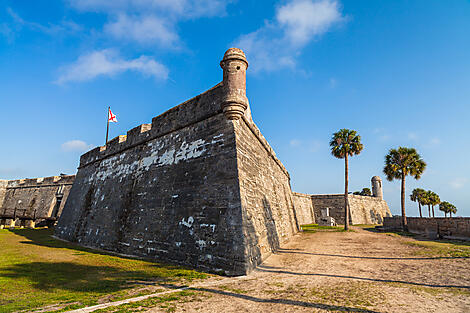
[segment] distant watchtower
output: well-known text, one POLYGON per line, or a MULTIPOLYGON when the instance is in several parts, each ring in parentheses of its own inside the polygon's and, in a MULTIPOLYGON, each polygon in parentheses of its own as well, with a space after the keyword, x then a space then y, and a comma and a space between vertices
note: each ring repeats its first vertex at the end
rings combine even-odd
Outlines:
POLYGON ((373 197, 380 198, 378 199, 383 199, 382 182, 381 178, 378 176, 374 176, 371 180, 373 197))
POLYGON ((246 96, 246 72, 248 65, 245 54, 241 49, 235 48, 231 48, 226 51, 220 65, 223 70, 223 85, 225 96, 222 102, 222 105, 225 116, 229 119, 236 120, 242 117, 248 106, 248 100, 246 96))

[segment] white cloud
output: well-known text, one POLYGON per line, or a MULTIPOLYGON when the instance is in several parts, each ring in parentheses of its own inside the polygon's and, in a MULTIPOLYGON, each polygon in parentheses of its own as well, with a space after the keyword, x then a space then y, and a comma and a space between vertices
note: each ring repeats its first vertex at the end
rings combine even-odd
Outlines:
POLYGON ((109 34, 118 39, 125 39, 127 42, 134 41, 139 44, 147 45, 152 44, 159 44, 163 46, 172 47, 177 46, 179 39, 176 29, 178 21, 203 17, 222 16, 226 14, 226 6, 229 0, 111 0, 70 0, 69 2, 72 7, 84 12, 95 12, 107 15, 107 20, 103 28, 105 33, 109 34))
POLYGON ((163 13, 185 17, 196 17, 221 15, 225 14, 225 10, 228 0, 111 0, 69 0, 70 5, 75 8, 82 11, 86 11, 110 13, 135 12, 146 13, 163 13))
POLYGON ((60 69, 61 74, 56 83, 61 84, 73 81, 77 82, 88 81, 100 76, 114 76, 126 71, 135 71, 147 76, 153 77, 157 79, 167 79, 169 71, 164 65, 147 56, 140 56, 139 58, 128 60, 122 59, 115 50, 107 49, 104 50, 96 51, 80 56, 77 61, 60 69))
POLYGON ((92 148, 92 145, 90 145, 83 141, 79 140, 71 140, 66 142, 61 145, 62 150, 68 152, 74 151, 83 152, 88 150, 92 148))
POLYGON ((165 46, 174 46, 179 40, 178 34, 176 33, 171 24, 164 20, 155 16, 147 16, 143 17, 137 16, 131 16, 124 14, 119 14, 114 21, 105 25, 104 30, 107 33, 118 39, 137 41, 140 44, 148 44, 159 43, 165 46))
POLYGON ((8 24, 4 23, 3 23, 1 24, 0 25, 0 34, 6 37, 7 41, 11 42, 14 34, 12 29, 10 28, 8 24))
POLYGON ((468 181, 468 179, 464 178, 457 178, 450 182, 451 187, 453 187, 455 189, 459 189, 466 185, 466 184, 468 181))
POLYGON ((9 28, 10 32, 13 32, 13 27, 15 31, 20 31, 24 28, 34 31, 41 32, 53 36, 61 34, 66 34, 75 33, 83 30, 83 27, 70 20, 64 20, 57 24, 49 23, 48 25, 44 25, 39 23, 27 21, 22 18, 14 11, 8 7, 7 12, 10 16, 13 22, 11 27, 9 28))
POLYGON ((254 72, 262 70, 268 71, 272 71, 284 68, 295 68, 296 63, 296 59, 306 45, 326 32, 335 25, 345 20, 340 11, 340 6, 336 0, 321 0, 317 1, 309 0, 293 0, 277 8, 275 21, 266 21, 264 25, 259 29, 253 32, 240 36, 233 45, 243 49, 247 54, 250 63, 254 72))
POLYGON ((279 8, 276 15, 276 18, 279 24, 285 29, 285 33, 287 37, 293 44, 302 46, 309 42, 313 38, 324 33, 334 24, 344 19, 339 11, 338 3, 337 1, 325 0, 315 2, 311 0, 299 0, 297 1, 293 1, 279 8))

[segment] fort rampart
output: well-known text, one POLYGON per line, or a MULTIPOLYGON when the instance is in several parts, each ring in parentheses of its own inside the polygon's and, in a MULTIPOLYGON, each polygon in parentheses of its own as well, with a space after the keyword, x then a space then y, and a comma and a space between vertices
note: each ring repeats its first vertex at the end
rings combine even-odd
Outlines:
POLYGON ((53 222, 60 216, 73 183, 75 175, 64 175, 30 179, 10 180, 4 180, 0 181, 0 226, 26 226, 33 227, 36 225, 46 225, 46 220, 53 222))
POLYGON ((76 177, 55 232, 56 237, 91 247, 166 261, 230 275, 242 275, 248 273, 297 232, 300 224, 314 222, 313 207, 308 205, 308 196, 292 195, 289 174, 253 121, 246 93, 246 72, 248 65, 244 53, 234 47, 226 52, 220 64, 223 70, 223 81, 207 91, 153 118, 151 124, 143 124, 112 140, 102 147, 98 147, 82 155, 76 177))
POLYGON ((55 233, 58 237, 84 245, 122 253, 154 258, 230 275, 245 274, 255 267, 274 250, 298 231, 288 173, 252 120, 245 89, 245 75, 248 64, 240 49, 229 49, 221 63, 224 76, 222 83, 152 119, 152 124, 143 124, 112 140, 105 146, 94 149, 82 156, 76 179, 55 233))

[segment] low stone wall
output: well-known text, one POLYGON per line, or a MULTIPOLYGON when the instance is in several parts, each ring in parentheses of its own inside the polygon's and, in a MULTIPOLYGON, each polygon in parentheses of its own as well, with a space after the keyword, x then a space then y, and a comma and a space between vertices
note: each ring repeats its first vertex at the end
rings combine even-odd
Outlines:
POLYGON ((352 224, 383 224, 383 218, 392 216, 389 208, 385 200, 371 196, 349 195, 349 199, 350 207, 352 208, 350 213, 351 217, 352 224))
POLYGON ((292 194, 296 215, 299 225, 311 224, 315 223, 315 216, 313 204, 311 195, 309 195, 293 192, 292 194))
MULTIPOLYGON (((350 211, 350 224, 383 224, 383 218, 391 215, 390 211, 386 202, 382 199, 369 196, 349 195, 350 211)), ((329 208, 329 215, 333 217, 338 224, 344 224, 344 194, 330 194, 328 195, 311 195, 312 202, 314 208, 315 220, 318 220, 321 214, 321 208, 329 208)))
MULTIPOLYGON (((470 217, 458 217, 448 218, 442 217, 434 218, 430 218, 408 217, 407 220, 409 231, 415 233, 427 234, 434 233, 443 238, 466 239, 470 239, 470 217)), ((396 216, 392 217, 385 217, 383 225, 385 230, 398 230, 402 229, 401 220, 401 216, 396 216)))

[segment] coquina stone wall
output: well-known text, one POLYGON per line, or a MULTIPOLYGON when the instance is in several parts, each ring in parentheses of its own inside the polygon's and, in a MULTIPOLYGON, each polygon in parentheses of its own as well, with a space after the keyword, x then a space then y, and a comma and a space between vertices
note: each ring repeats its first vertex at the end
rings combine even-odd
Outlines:
POLYGON ((39 223, 41 218, 50 217, 59 217, 64 207, 67 198, 75 177, 74 175, 57 176, 29 179, 12 180, 0 182, 0 215, 12 215, 16 212, 16 216, 36 216, 39 223))
POLYGON ((349 202, 351 209, 350 215, 352 224, 382 224, 384 217, 388 217, 392 216, 389 208, 385 200, 370 196, 349 195, 349 202))
MULTIPOLYGON (((325 208, 329 208, 329 215, 334 218, 338 224, 344 224, 344 194, 310 195, 294 193, 295 203, 300 204, 295 207, 299 215, 304 216, 308 216, 308 210, 312 207, 314 214, 313 220, 316 221, 321 217, 321 209, 325 208), (309 197, 311 201, 311 204, 306 201, 309 197)), ((387 203, 382 199, 370 196, 349 195, 350 211, 350 224, 382 224, 385 216, 391 216, 387 203)))
POLYGON ((297 218, 300 225, 311 224, 315 223, 316 219, 315 218, 315 211, 313 205, 312 196, 310 195, 293 192, 293 200, 297 218))
POLYGON ((289 175, 253 122, 245 93, 245 72, 248 64, 242 51, 238 49, 228 49, 221 64, 224 71, 223 82, 206 92, 154 118, 151 124, 143 124, 112 140, 105 146, 94 149, 82 156, 76 179, 55 232, 57 237, 84 245, 127 254, 148 257, 231 275, 245 275, 298 230, 290 186, 289 175))
POLYGON ((220 270, 230 275, 243 274, 247 266, 246 262, 236 152, 234 126, 232 121, 225 118, 220 106, 220 100, 223 95, 223 85, 219 85, 209 91, 178 106, 153 119, 152 125, 143 125, 128 132, 127 137, 113 140, 104 148, 97 148, 82 156, 76 180, 56 230, 57 237, 85 245, 126 254, 142 256, 188 265, 207 270, 220 270))
POLYGON ((6 188, 8 184, 8 181, 6 180, 0 180, 0 208, 3 207, 3 204, 6 192, 6 188))
POLYGON ((249 263, 253 267, 259 264, 269 255, 298 232, 299 228, 292 197, 292 192, 290 186, 290 178, 288 173, 258 129, 248 118, 242 118, 235 123, 235 128, 238 170, 243 220, 243 230, 249 263))
MULTIPOLYGON (((407 222, 410 233, 411 232, 423 234, 434 233, 438 235, 442 238, 466 239, 470 239, 470 217, 460 217, 444 218, 446 217, 431 218, 407 217, 407 222)), ((401 216, 395 216, 393 217, 388 217, 384 218, 383 226, 385 230, 402 230, 401 216)))

